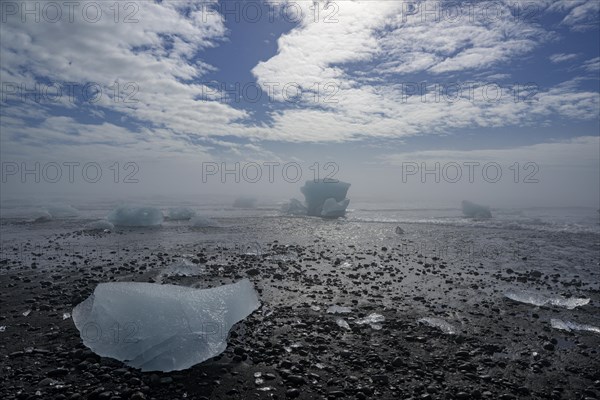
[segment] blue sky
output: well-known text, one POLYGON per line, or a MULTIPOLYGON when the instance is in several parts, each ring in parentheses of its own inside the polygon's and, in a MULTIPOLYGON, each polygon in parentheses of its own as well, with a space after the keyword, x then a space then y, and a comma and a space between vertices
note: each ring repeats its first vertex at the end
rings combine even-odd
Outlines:
MULTIPOLYGON (((56 22, 54 11, 34 2, 7 2, 2 5, 0 68, 2 84, 0 154, 3 160, 59 160, 108 158, 149 163, 163 162, 175 171, 187 162, 220 161, 338 162, 347 175, 356 175, 356 169, 367 166, 389 171, 403 159, 447 159, 495 157, 505 165, 528 160, 553 166, 579 163, 588 179, 599 168, 600 2, 591 0, 401 1, 345 1, 321 2, 294 1, 270 2, 121 1, 118 15, 114 15, 114 2, 102 3, 101 16, 92 22, 88 2, 79 2, 69 21, 66 7, 56 22), (435 87, 455 89, 459 84, 462 89, 459 96, 434 100, 435 87), (23 94, 23 87, 39 96, 38 102, 23 94), (74 101, 67 94, 69 81, 75 89, 74 101), (254 101, 244 98, 244 90, 260 98, 254 101), (48 95, 58 88, 63 91, 59 99, 48 95), (493 101, 495 90, 501 90, 502 96, 493 101), (88 100, 81 94, 87 84, 88 100), (88 98, 99 88, 93 103, 88 98)), ((594 203, 596 185, 579 180, 594 203)))

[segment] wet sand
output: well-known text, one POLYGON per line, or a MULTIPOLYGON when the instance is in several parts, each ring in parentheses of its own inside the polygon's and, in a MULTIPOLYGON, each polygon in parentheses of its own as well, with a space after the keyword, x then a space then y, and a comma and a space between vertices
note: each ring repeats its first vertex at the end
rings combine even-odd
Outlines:
MULTIPOLYGON (((435 232, 440 241, 453 236, 451 228, 405 226, 406 236, 395 236, 393 227, 377 227, 384 237, 365 233, 353 242, 341 242, 334 232, 349 233, 352 225, 281 219, 272 224, 280 229, 260 242, 260 251, 243 250, 212 246, 203 242, 170 240, 159 249, 151 244, 154 233, 122 230, 112 233, 83 233, 76 231, 46 236, 42 246, 21 236, 4 246, 0 263, 0 326, 7 326, 0 336, 2 383, 0 399, 333 399, 338 398, 361 399, 592 399, 600 397, 600 335, 590 332, 567 332, 551 328, 550 319, 559 318, 598 326, 600 301, 597 235, 563 235, 560 243, 570 240, 582 248, 567 261, 580 268, 557 274, 557 267, 564 257, 558 247, 542 258, 528 246, 515 251, 478 257, 474 252, 442 251, 423 251, 421 244, 433 239, 424 232, 435 232), (205 288, 250 278, 260 294, 262 307, 232 329, 225 353, 185 371, 143 373, 115 360, 98 357, 84 346, 71 318, 62 317, 90 294, 98 283, 110 281, 154 281, 161 270, 185 256, 204 272, 199 277, 167 277, 162 282, 205 288), (589 304, 572 310, 518 303, 502 296, 507 289, 528 289, 591 299, 589 304), (99 243, 118 236, 120 250, 73 252, 69 245, 74 242, 99 243), (439 317, 457 328, 453 335, 417 321, 424 317, 439 317), (320 224, 301 243, 282 239, 293 235, 302 236, 298 224, 320 224), (384 315, 380 330, 355 321, 372 313, 384 315), (326 309, 335 304, 352 308, 349 314, 331 315, 326 309), (351 329, 340 327, 335 319, 342 317, 351 329), (546 261, 554 257, 557 264, 552 269, 546 261), (138 242, 134 251, 127 246, 138 242)), ((213 231, 187 232, 176 226, 170 232, 175 233, 216 237, 213 231)), ((156 240, 164 243, 165 232, 156 240)))

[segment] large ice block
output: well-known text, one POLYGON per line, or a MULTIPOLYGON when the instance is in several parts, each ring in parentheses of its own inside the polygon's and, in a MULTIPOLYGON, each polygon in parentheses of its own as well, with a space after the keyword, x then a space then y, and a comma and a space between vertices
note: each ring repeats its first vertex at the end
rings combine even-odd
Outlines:
POLYGON ((321 216, 325 218, 336 218, 343 217, 349 204, 350 199, 345 199, 337 203, 334 198, 327 198, 322 207, 321 216))
POLYGON ((107 220, 114 224, 116 226, 140 227, 151 226, 158 226, 162 224, 163 220, 163 214, 159 209, 151 207, 120 206, 114 210, 107 216, 107 220))
POLYGON ((308 215, 315 216, 321 216, 324 204, 327 199, 332 198, 337 202, 341 202, 345 200, 350 184, 342 181, 335 181, 324 179, 306 181, 305 185, 301 188, 301 192, 304 194, 308 211, 308 215))
POLYGON ((258 295, 250 281, 246 279, 236 283, 209 289, 198 289, 180 286, 133 282, 116 282, 99 284, 92 295, 73 309, 72 316, 84 344, 100 356, 114 358, 143 371, 164 371, 183 370, 222 353, 226 347, 226 341, 230 328, 236 323, 245 318, 260 306, 258 295))
POLYGON ((461 204, 463 213, 465 216, 473 218, 491 218, 492 216, 490 209, 488 207, 480 205, 464 200, 463 200, 461 204))

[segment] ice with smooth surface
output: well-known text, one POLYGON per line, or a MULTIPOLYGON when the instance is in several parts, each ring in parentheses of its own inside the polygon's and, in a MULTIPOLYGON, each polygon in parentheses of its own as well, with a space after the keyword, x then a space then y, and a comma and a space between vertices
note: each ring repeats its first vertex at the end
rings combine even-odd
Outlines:
POLYGON ((115 282, 98 284, 92 295, 73 309, 72 317, 84 344, 100 356, 113 358, 124 362, 129 366, 146 371, 167 371, 183 370, 216 356, 224 351, 227 345, 226 340, 231 327, 248 316, 260 306, 258 295, 251 282, 245 279, 236 283, 208 289, 198 289, 179 286, 137 282, 115 282))
POLYGON ((281 210, 283 213, 291 215, 307 215, 308 210, 307 209, 305 205, 300 201, 298 199, 292 198, 289 202, 282 205, 281 210))
POLYGON ((584 324, 580 324, 573 322, 569 321, 565 321, 558 319, 551 319, 551 326, 556 329, 568 331, 587 331, 596 333, 600 334, 600 328, 595 326, 584 324))
POLYGON ((457 331, 453 325, 442 319, 433 317, 425 317, 427 318, 422 318, 418 320, 418 322, 439 329, 446 334, 455 334, 457 331))
POLYGON ((349 330, 351 329, 347 321, 346 321, 342 318, 337 318, 336 320, 336 324, 340 327, 344 329, 349 330))
POLYGON ((308 215, 313 216, 322 216, 323 206, 326 200, 330 198, 333 198, 335 202, 342 202, 346 197, 350 184, 342 181, 334 181, 330 179, 307 180, 305 184, 300 190, 304 194, 307 207, 308 215))
POLYGON ((509 291, 505 293, 505 297, 518 302, 530 304, 537 306, 556 306, 569 309, 573 309, 577 307, 586 305, 590 302, 590 298, 567 298, 560 296, 549 296, 539 293, 524 291, 509 291))
POLYGON ((114 225, 110 222, 106 220, 98 220, 85 225, 85 229, 88 230, 114 230, 114 225))
POLYGON ((372 313, 367 316, 361 319, 356 320, 355 323, 359 325, 368 324, 372 329, 379 330, 383 328, 380 324, 380 323, 385 321, 385 317, 382 315, 376 313, 372 313))
POLYGON ((491 212, 489 207, 477 204, 464 200, 461 202, 463 214, 467 217, 476 218, 491 218, 492 216, 491 212))
POLYGON ((343 217, 345 214, 350 201, 349 199, 345 199, 339 202, 338 202, 333 198, 329 198, 324 201, 322 208, 321 216, 325 218, 336 218, 343 217))
POLYGON ((352 312, 351 308, 342 306, 332 305, 334 306, 331 306, 325 311, 330 314, 335 314, 348 313, 352 312))
POLYGON ((215 227, 219 227, 220 225, 216 222, 212 220, 209 218, 202 216, 194 216, 190 221, 191 225, 196 228, 215 227))
POLYGON ((177 207, 175 208, 171 208, 167 211, 167 215, 170 220, 189 220, 195 216, 196 214, 194 210, 190 208, 186 207, 177 207))
POLYGON ((152 207, 119 206, 107 216, 107 220, 114 224, 116 226, 138 227, 159 226, 163 223, 163 214, 159 209, 152 207))

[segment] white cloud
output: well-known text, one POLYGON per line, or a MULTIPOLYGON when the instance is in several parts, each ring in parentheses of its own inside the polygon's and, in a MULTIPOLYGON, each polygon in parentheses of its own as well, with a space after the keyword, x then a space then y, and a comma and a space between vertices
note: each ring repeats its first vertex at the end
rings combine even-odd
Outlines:
POLYGON ((578 57, 578 55, 577 54, 569 53, 557 53, 559 54, 554 54, 549 57, 552 62, 555 63, 559 63, 574 59, 578 57))

